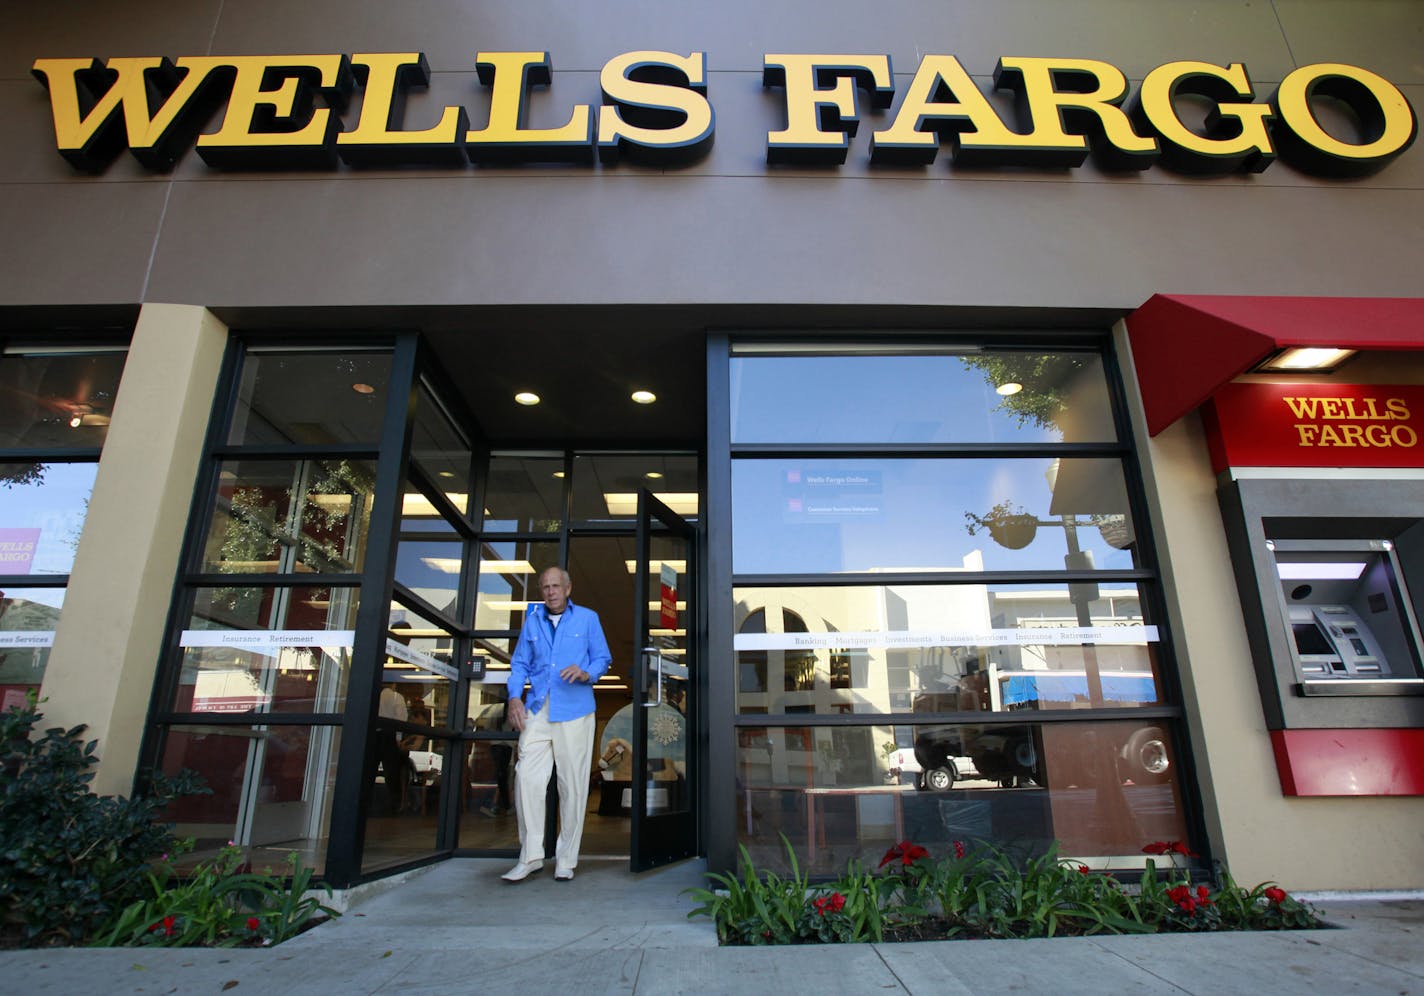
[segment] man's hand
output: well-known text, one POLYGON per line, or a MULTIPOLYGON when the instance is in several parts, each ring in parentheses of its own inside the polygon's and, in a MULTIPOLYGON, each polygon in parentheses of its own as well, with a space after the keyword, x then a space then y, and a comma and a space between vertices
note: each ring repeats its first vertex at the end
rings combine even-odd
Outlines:
POLYGON ((527 714, 523 700, 517 698, 509 700, 508 717, 510 726, 516 731, 521 732, 524 728, 527 714))
POLYGON ((585 683, 589 681, 589 674, 585 671, 575 665, 571 665, 560 671, 560 677, 567 682, 581 682, 585 683))

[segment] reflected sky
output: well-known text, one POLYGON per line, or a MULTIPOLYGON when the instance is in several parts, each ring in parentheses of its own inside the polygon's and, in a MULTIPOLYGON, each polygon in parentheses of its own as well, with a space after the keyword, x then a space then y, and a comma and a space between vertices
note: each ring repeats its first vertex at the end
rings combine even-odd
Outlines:
POLYGON ((1063 570, 1070 543, 1063 523, 1070 514, 1079 525, 1074 540, 1100 570, 1133 568, 1132 552, 1109 545, 1092 516, 1120 515, 1127 510, 1121 464, 1108 459, 1062 460, 1055 477, 1053 459, 864 459, 837 460, 738 460, 733 465, 734 570, 738 573, 828 573, 899 570, 1063 570), (996 508, 1026 515, 1038 523, 1032 538, 1020 549, 1011 548, 1014 537, 997 538, 965 516, 991 517, 996 508))
POLYGON ((734 443, 804 442, 879 442, 902 443, 1107 441, 1115 438, 1101 360, 1091 353, 983 353, 965 355, 754 356, 734 358, 731 365, 732 437, 734 443), (1008 397, 995 392, 999 382, 1019 382, 1021 391, 1008 397))
POLYGON ((22 556, 0 568, 0 573, 17 574, 64 574, 71 570, 97 472, 97 463, 44 463, 40 480, 29 484, 0 483, 0 542, 33 543, 33 556, 27 563, 22 556))

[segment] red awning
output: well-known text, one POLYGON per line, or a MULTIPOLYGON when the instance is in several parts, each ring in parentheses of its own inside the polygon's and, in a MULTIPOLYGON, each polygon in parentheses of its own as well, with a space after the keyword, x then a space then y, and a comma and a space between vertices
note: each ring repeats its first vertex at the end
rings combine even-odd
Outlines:
POLYGON ((1151 436, 1156 434, 1205 402, 1221 387, 1280 349, 1305 346, 1329 346, 1362 350, 1424 350, 1424 298, 1334 298, 1170 295, 1157 294, 1125 319, 1151 436))

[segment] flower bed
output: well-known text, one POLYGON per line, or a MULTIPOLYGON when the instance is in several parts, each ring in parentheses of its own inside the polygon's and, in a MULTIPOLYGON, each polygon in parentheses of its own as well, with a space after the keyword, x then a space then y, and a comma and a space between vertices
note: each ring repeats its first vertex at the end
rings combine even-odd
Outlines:
MULTIPOLYGON (((907 840, 891 848, 873 872, 854 861, 837 881, 812 885, 801 870, 792 849, 785 839, 790 875, 757 870, 743 847, 741 875, 708 873, 714 887, 688 890, 700 905, 688 915, 712 917, 722 944, 739 945, 1042 937, 1199 931, 1300 929, 1322 926, 1315 910, 1269 881, 1248 889, 1238 886, 1224 868, 1213 885, 1191 882, 1185 870, 1173 867, 1159 871, 1150 856, 1139 882, 1128 884, 1058 854, 1056 846, 1038 856, 1019 855, 993 845, 953 842, 953 852, 937 859, 924 847, 907 840)), ((1143 851, 1149 855, 1192 854, 1179 841, 1151 843, 1143 851)))

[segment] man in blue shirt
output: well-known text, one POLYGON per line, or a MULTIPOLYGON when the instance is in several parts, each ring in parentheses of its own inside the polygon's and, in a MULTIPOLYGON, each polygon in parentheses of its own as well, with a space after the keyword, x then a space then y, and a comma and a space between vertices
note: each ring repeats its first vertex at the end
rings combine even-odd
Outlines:
POLYGON ((589 787, 595 726, 593 686, 610 665, 611 656, 597 613, 570 603, 571 581, 567 572, 557 567, 544 570, 539 579, 544 602, 530 605, 511 662, 507 686, 510 725, 520 732, 516 779, 516 794, 521 851, 518 863, 501 877, 516 883, 542 868, 544 858, 545 797, 551 769, 555 768, 558 788, 560 827, 555 856, 555 881, 571 881, 577 864, 589 787))

